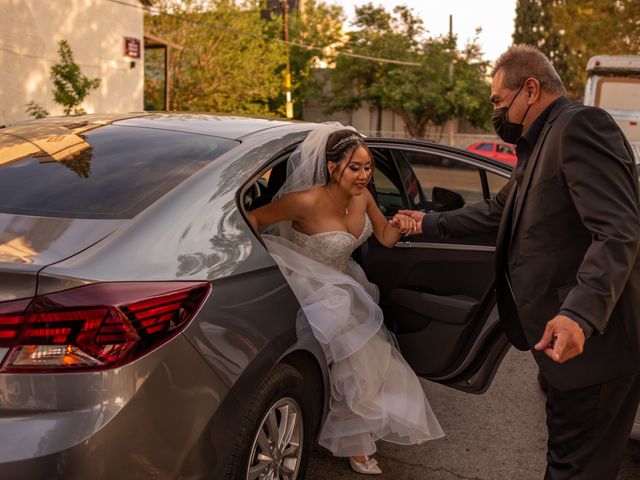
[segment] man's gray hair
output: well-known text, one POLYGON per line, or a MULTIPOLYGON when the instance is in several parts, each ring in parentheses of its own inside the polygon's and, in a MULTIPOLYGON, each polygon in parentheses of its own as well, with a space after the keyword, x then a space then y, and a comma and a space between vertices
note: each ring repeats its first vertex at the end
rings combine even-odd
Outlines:
POLYGON ((558 74, 546 56, 539 50, 532 46, 524 44, 518 44, 512 46, 498 58, 491 72, 492 79, 499 70, 503 70, 503 86, 511 90, 516 90, 520 88, 528 77, 534 78, 539 81, 542 89, 552 94, 559 95, 566 95, 566 90, 562 81, 558 74))

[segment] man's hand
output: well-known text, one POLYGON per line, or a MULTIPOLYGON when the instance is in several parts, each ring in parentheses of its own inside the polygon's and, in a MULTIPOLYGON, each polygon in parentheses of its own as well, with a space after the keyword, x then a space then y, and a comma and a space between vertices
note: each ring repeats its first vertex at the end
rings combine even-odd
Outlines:
POLYGON ((418 211, 410 210, 399 210, 398 213, 404 215, 408 216, 414 220, 416 225, 415 230, 410 234, 423 234, 422 227, 422 221, 425 214, 426 213, 418 211))
POLYGON ((585 338, 584 332, 578 323, 569 317, 562 315, 558 315, 551 320, 547 324, 543 335, 539 342, 534 346, 535 350, 542 351, 553 360, 559 363, 563 363, 572 358, 582 353, 584 348, 585 338))
POLYGON ((398 213, 389 221, 390 225, 397 229, 403 235, 409 235, 413 234, 418 227, 417 222, 413 220, 410 216, 398 213))

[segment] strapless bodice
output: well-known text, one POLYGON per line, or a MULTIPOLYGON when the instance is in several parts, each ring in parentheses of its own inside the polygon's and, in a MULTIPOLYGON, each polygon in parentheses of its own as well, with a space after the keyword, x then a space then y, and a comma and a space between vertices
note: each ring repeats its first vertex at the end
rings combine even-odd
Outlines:
POLYGON ((365 213, 365 223, 363 231, 357 238, 349 232, 340 230, 323 232, 310 235, 292 229, 292 241, 303 249, 308 256, 312 259, 327 265, 340 271, 345 272, 350 258, 353 251, 366 241, 368 237, 372 234, 373 228, 369 217, 365 213))

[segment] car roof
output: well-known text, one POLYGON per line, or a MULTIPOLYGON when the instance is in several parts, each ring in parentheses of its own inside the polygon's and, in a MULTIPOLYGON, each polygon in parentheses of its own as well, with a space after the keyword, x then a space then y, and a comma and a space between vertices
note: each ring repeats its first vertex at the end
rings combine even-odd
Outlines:
POLYGON ((65 128, 76 134, 105 125, 114 125, 125 127, 151 128, 214 136, 224 138, 236 140, 251 134, 267 129, 290 124, 293 122, 275 119, 210 114, 190 113, 156 112, 139 112, 135 113, 93 114, 70 116, 49 117, 42 119, 19 122, 0 128, 0 134, 14 134, 19 133, 23 138, 38 137, 43 130, 49 130, 48 126, 65 128))
POLYGON ((49 117, 42 119, 19 122, 0 128, 0 165, 11 163, 27 156, 47 156, 56 161, 63 160, 88 147, 84 133, 110 126, 133 129, 142 128, 208 136, 237 141, 255 133, 282 126, 293 125, 293 122, 262 118, 190 113, 169 113, 163 112, 151 113, 141 112, 139 113, 93 114, 71 116, 49 117))

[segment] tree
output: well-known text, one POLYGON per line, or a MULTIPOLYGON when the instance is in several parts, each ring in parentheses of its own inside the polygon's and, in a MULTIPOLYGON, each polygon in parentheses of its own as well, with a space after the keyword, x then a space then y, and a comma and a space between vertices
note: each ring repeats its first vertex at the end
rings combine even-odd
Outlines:
POLYGON ((547 55, 563 80, 570 96, 577 99, 583 97, 587 62, 590 57, 597 54, 640 54, 640 2, 634 0, 518 0, 513 38, 514 43, 524 43, 536 46, 547 55))
POLYGON ((462 51, 457 51, 453 63, 452 72, 454 81, 452 91, 451 99, 454 118, 462 118, 470 122, 473 126, 487 130, 493 130, 490 120, 493 108, 489 100, 490 96, 490 85, 487 80, 487 72, 489 68, 489 63, 483 59, 483 55, 478 43, 478 37, 482 30, 478 29, 475 38, 465 46, 462 51))
POLYGON ((344 56, 338 57, 332 79, 332 88, 336 95, 331 100, 331 110, 355 110, 365 101, 376 107, 380 113, 383 108, 391 109, 403 119, 406 129, 412 137, 423 137, 429 124, 440 126, 454 118, 464 118, 470 120, 474 125, 486 127, 490 118, 489 87, 486 78, 487 63, 482 60, 480 51, 475 41, 470 44, 461 52, 456 49, 455 37, 426 38, 421 22, 408 7, 396 7, 392 15, 383 8, 369 4, 356 9, 355 25, 360 28, 351 33, 343 49, 356 54, 394 59, 405 63, 385 63, 344 56))
POLYGON ((574 0, 555 0, 551 6, 552 29, 561 35, 561 43, 564 47, 563 64, 558 65, 569 94, 574 98, 582 98, 586 79, 586 65, 590 57, 599 54, 640 54, 640 2, 636 0, 582 0, 578 2, 574 0))
MULTIPOLYGON (((356 29, 348 34, 347 40, 337 53, 347 52, 357 55, 392 59, 410 62, 416 59, 415 51, 417 39, 423 33, 422 22, 417 18, 410 15, 410 11, 404 7, 396 7, 411 16, 396 18, 382 7, 374 7, 372 3, 355 8, 355 17, 353 24, 356 29)), ((353 111, 365 102, 377 109, 377 130, 379 135, 381 129, 382 110, 385 106, 385 90, 382 85, 383 80, 389 75, 394 68, 393 64, 373 61, 346 55, 338 55, 330 77, 331 87, 331 96, 328 100, 330 105, 329 112, 340 111, 353 111)))
POLYGON ((275 72, 283 63, 285 50, 283 45, 272 41, 265 33, 268 28, 267 22, 260 17, 260 2, 256 1, 239 4, 232 0, 158 0, 153 6, 161 13, 145 15, 145 29, 182 47, 173 51, 173 58, 170 66, 172 82, 170 109, 265 114, 270 112, 270 100, 278 95, 282 88, 282 82, 275 72))
POLYGON ((550 17, 548 14, 548 7, 554 0, 518 0, 516 6, 516 15, 514 32, 512 36, 514 44, 523 44, 533 45, 541 49, 545 47, 546 39, 550 32, 550 17))
POLYGON ((50 77, 53 83, 54 89, 53 93, 55 102, 63 106, 65 115, 72 113, 77 114, 84 113, 83 109, 79 107, 91 91, 99 87, 100 83, 100 78, 90 79, 82 73, 79 66, 75 63, 72 51, 66 40, 60 40, 58 52, 60 57, 60 63, 56 64, 51 67, 50 77))
MULTIPOLYGON (((290 49, 294 111, 296 117, 301 116, 303 103, 313 96, 321 95, 322 85, 312 73, 319 62, 327 60, 328 54, 312 49, 308 49, 294 44, 321 46, 329 46, 334 45, 341 41, 344 35, 342 29, 345 16, 343 8, 339 5, 326 3, 320 0, 306 0, 304 4, 304 10, 291 12, 289 24, 289 30, 290 40, 293 44, 290 49)), ((278 100, 280 106, 284 100, 282 94, 278 100)), ((276 18, 276 25, 281 24, 281 18, 276 18)))
POLYGON ((34 101, 31 101, 24 106, 26 107, 25 112, 32 117, 36 119, 46 118, 50 113, 41 105, 34 101))
POLYGON ((487 64, 480 59, 480 52, 476 45, 469 45, 462 52, 455 50, 455 38, 441 37, 427 40, 421 44, 420 67, 405 67, 395 68, 383 79, 382 86, 385 107, 393 109, 403 120, 410 135, 418 138, 423 137, 429 124, 443 126, 446 122, 455 118, 464 118, 476 126, 487 129, 492 109, 489 102, 490 88, 485 79, 487 64))

